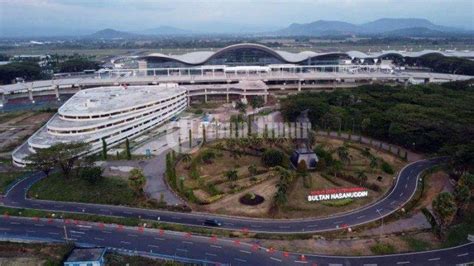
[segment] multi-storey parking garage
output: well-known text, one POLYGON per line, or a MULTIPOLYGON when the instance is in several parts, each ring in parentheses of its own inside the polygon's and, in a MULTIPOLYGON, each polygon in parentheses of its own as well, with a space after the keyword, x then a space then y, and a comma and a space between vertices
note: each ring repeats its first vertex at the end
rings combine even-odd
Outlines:
POLYGON ((26 157, 37 149, 47 148, 57 143, 83 142, 90 144, 90 153, 95 152, 101 149, 103 139, 109 147, 116 145, 127 138, 133 137, 149 129, 165 122, 185 109, 187 105, 187 93, 185 89, 174 84, 168 84, 159 86, 123 86, 101 87, 83 90, 75 94, 59 109, 57 114, 42 128, 33 135, 21 146, 14 151, 12 156, 15 164, 23 167, 27 162, 26 157))

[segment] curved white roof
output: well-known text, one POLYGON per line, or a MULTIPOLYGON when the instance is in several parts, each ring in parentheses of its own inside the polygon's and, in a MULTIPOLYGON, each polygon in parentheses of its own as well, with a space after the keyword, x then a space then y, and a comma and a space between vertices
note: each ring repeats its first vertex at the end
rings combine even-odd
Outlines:
POLYGON ((241 43, 228 46, 215 51, 205 51, 193 52, 180 55, 166 55, 159 53, 153 53, 139 58, 144 59, 157 58, 175 61, 190 65, 200 65, 205 63, 211 59, 231 50, 244 49, 254 49, 263 51, 286 63, 300 63, 311 58, 328 55, 346 55, 352 58, 358 58, 362 59, 371 58, 377 58, 392 54, 399 55, 405 57, 419 57, 428 54, 437 53, 446 56, 457 57, 474 58, 474 51, 464 51, 448 50, 444 51, 438 50, 405 51, 390 50, 370 53, 366 53, 359 51, 350 51, 344 52, 340 51, 320 53, 312 51, 303 51, 298 53, 294 53, 286 51, 276 50, 260 44, 248 43, 241 43))

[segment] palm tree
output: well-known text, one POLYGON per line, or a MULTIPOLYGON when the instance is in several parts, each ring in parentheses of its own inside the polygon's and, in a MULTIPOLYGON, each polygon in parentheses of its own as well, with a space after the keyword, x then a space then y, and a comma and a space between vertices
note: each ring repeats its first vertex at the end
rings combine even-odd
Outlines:
POLYGON ((451 223, 456 213, 457 209, 455 200, 452 194, 448 192, 442 192, 433 200, 432 204, 434 213, 437 218, 442 233, 451 223))
POLYGON ((233 169, 226 171, 225 175, 227 178, 228 179, 232 182, 236 181, 238 178, 238 173, 236 169, 233 169))
POLYGON ((360 185, 361 184, 367 181, 368 177, 367 176, 363 170, 359 170, 358 172, 357 170, 357 177, 360 181, 360 185))
POLYGON ((345 163, 346 164, 350 164, 350 160, 351 161, 347 146, 345 144, 342 146, 337 148, 337 153, 341 161, 345 163))

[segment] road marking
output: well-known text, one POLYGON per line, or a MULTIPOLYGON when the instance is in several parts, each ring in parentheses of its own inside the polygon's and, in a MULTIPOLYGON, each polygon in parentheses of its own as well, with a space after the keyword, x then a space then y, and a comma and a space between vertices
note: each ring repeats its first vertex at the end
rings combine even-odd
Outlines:
POLYGON ((147 245, 150 247, 155 248, 159 248, 159 246, 153 245, 147 245))
POLYGON ((225 223, 225 225, 233 226, 235 224, 231 223, 225 223))
POLYGON ((166 240, 164 238, 156 237, 153 239, 163 241, 166 240))
POLYGON ((312 224, 314 225, 309 225, 306 227, 311 228, 319 226, 316 224, 312 224))
POLYGON ((360 215, 362 216, 358 216, 357 219, 360 219, 365 217, 365 215, 360 215))
POLYGON ((377 266, 377 264, 363 264, 363 266, 377 266))
POLYGON ((309 262, 305 261, 296 260, 293 262, 298 263, 306 264, 309 262))
POLYGON ((402 191, 399 196, 402 197, 404 193, 402 191))
POLYGON ((440 260, 439 256, 438 258, 433 258, 427 260, 429 261, 435 261, 440 260))
POLYGON ((178 248, 176 249, 177 251, 188 252, 188 250, 186 249, 182 249, 178 248))
POLYGON ((71 230, 69 231, 73 234, 85 234, 85 232, 71 230))
POLYGON ((393 205, 398 201, 395 200, 390 203, 392 205, 393 205))
POLYGON ((210 245, 211 247, 218 248, 222 248, 222 246, 214 245, 210 245))
POLYGON ((20 225, 20 223, 18 222, 10 222, 10 224, 15 225, 20 225))
POLYGON ((191 245, 195 243, 188 241, 182 241, 182 243, 188 244, 192 244, 191 245))
POLYGON ((411 263, 408 261, 404 261, 400 262, 397 262, 397 265, 407 264, 411 263))
POLYGON ((112 232, 111 231, 107 231, 103 230, 102 232, 104 233, 111 234, 112 232))
POLYGON ((470 253, 465 253, 461 254, 458 254, 457 257, 460 257, 468 255, 470 253))
POLYGON ((275 261, 281 262, 282 260, 277 258, 271 257, 269 258, 275 261))
POLYGON ((125 241, 120 241, 120 243, 129 245, 130 243, 131 242, 125 241))
POLYGON ((94 237, 94 239, 100 241, 104 241, 104 239, 102 238, 94 237))
POLYGON ((250 251, 243 250, 239 250, 240 252, 248 254, 252 254, 251 253, 250 251))
POLYGON ((55 235, 59 235, 59 233, 55 232, 48 232, 48 234, 55 235))
POLYGON ((213 253, 207 253, 206 251, 205 255, 210 256, 214 256, 214 257, 218 255, 213 253))
POLYGON ((234 258, 234 260, 242 262, 245 262, 243 263, 248 262, 246 260, 238 258, 234 258))

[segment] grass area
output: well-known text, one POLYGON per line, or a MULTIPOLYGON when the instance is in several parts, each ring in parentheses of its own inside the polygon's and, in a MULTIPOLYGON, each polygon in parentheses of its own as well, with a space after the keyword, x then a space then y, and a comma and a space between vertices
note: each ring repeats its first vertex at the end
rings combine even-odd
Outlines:
POLYGON ((404 237, 403 239, 407 244, 410 249, 410 250, 417 251, 423 251, 430 250, 432 246, 431 245, 430 243, 423 240, 412 237, 404 237))
POLYGON ((0 172, 0 194, 4 194, 9 187, 9 186, 15 182, 15 181, 24 176, 28 173, 25 172, 19 171, 12 171, 8 172, 0 172))
POLYGON ((461 223, 450 228, 447 233, 446 239, 443 243, 443 247, 447 247, 459 245, 468 242, 467 237, 469 234, 474 235, 474 212, 471 211, 470 213, 466 213, 461 223))
POLYGON ((138 203, 133 191, 124 179, 111 177, 105 177, 101 179, 95 184, 91 184, 87 181, 82 179, 72 177, 68 179, 64 178, 58 173, 54 173, 38 182, 32 186, 28 193, 29 196, 35 198, 40 199, 60 201, 67 201, 104 204, 121 205, 136 206, 138 203))
POLYGON ((124 265, 135 266, 145 265, 152 266, 175 266, 186 265, 181 263, 170 261, 155 260, 150 258, 143 257, 137 256, 128 256, 120 254, 114 253, 108 253, 105 255, 105 259, 106 265, 113 266, 120 266, 124 265))
POLYGON ((63 261, 73 248, 73 245, 60 244, 17 243, 9 242, 0 242, 0 265, 39 265, 58 266, 63 265, 63 261))
POLYGON ((378 255, 391 254, 396 252, 396 248, 393 245, 384 243, 378 243, 371 246, 370 245, 370 250, 376 255, 378 255))

